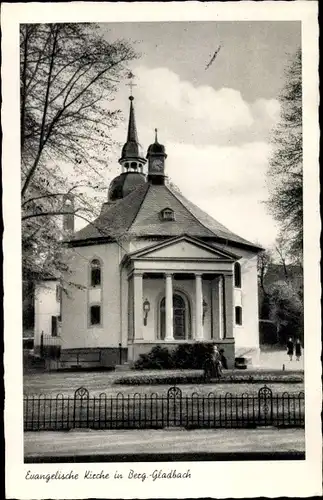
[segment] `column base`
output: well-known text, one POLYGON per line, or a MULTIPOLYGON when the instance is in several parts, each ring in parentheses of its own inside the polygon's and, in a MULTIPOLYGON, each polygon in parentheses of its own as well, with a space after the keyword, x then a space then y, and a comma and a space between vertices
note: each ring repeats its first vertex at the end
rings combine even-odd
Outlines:
POLYGON ((172 337, 165 337, 164 341, 167 342, 173 342, 176 340, 172 337))

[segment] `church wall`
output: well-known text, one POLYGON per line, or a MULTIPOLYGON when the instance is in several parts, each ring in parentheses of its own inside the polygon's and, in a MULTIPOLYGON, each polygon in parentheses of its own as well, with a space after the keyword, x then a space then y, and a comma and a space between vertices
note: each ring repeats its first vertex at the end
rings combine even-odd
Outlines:
POLYGON ((258 293, 257 270, 257 257, 254 253, 238 250, 242 257, 240 261, 241 267, 241 289, 234 289, 234 300, 235 306, 242 306, 242 325, 234 325, 234 332, 236 351, 236 357, 243 356, 252 358, 253 362, 257 363, 257 356, 259 352, 259 334, 258 311, 258 293))
POLYGON ((73 287, 70 298, 63 294, 62 315, 62 349, 106 347, 116 347, 121 340, 120 281, 119 263, 121 257, 119 248, 117 244, 107 244, 105 245, 95 245, 87 247, 78 247, 73 253, 73 257, 70 261, 70 269, 72 273, 67 279, 85 288, 79 289, 73 287), (90 289, 90 261, 95 258, 101 259, 102 267, 102 280, 101 295, 97 289, 90 289), (101 324, 97 326, 90 326, 89 309, 90 303, 101 305, 101 324))
POLYGON ((52 321, 52 316, 59 316, 60 312, 60 304, 57 300, 56 290, 57 282, 53 280, 54 281, 47 281, 39 283, 35 285, 35 323, 34 344, 39 347, 40 341, 42 331, 46 335, 51 335, 52 321))

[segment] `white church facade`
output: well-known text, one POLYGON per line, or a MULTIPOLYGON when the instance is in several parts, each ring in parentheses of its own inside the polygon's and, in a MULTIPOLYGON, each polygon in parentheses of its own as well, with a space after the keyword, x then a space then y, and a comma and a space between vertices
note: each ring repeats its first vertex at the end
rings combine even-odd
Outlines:
MULTIPOLYGON (((72 287, 68 294, 63 294, 60 310, 60 329, 61 357, 65 364, 75 364, 75 356, 86 366, 87 360, 94 359, 99 366, 110 367, 125 362, 131 363, 158 344, 173 349, 180 343, 211 342, 223 348, 229 367, 233 367, 235 357, 244 356, 257 363, 259 350, 257 270, 257 254, 261 249, 230 231, 169 186, 166 181, 166 154, 164 146, 159 144, 156 131, 155 142, 149 146, 146 157, 142 154, 137 135, 133 100, 130 96, 130 111, 127 138, 120 157, 121 173, 110 184, 107 202, 103 204, 99 217, 92 223, 70 236, 68 243, 71 255, 68 280, 77 283, 80 287, 72 287)), ((43 293, 36 295, 36 314, 42 309, 43 293)), ((41 314, 36 320, 37 332, 43 331, 41 314)))

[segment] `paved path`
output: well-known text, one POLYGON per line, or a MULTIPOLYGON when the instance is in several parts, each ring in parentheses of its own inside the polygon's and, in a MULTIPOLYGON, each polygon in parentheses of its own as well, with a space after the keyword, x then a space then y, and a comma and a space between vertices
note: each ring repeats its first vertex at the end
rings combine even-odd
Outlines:
POLYGON ((276 350, 270 351, 261 351, 259 358, 259 367, 254 366, 254 368, 263 369, 277 369, 281 370, 284 365, 286 371, 299 371, 304 370, 304 360, 303 355, 298 362, 294 356, 291 362, 286 350, 276 350))
POLYGON ((25 457, 58 457, 62 455, 69 455, 74 456, 87 454, 96 456, 114 454, 164 453, 183 453, 187 452, 196 453, 274 452, 305 452, 305 435, 303 429, 286 429, 260 428, 251 430, 235 429, 197 430, 192 431, 180 430, 137 430, 97 431, 93 430, 60 432, 25 432, 24 436, 25 450, 25 457))

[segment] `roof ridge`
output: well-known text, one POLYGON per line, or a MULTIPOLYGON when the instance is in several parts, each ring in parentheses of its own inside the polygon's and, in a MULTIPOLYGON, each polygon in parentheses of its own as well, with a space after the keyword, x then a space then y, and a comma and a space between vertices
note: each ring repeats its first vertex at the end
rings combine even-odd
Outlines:
POLYGON ((185 196, 172 190, 168 185, 167 188, 176 198, 182 205, 199 223, 199 224, 212 233, 215 237, 224 239, 227 243, 231 242, 230 235, 233 237, 238 238, 242 244, 246 244, 252 247, 256 248, 260 248, 259 246, 234 233, 228 228, 214 218, 209 214, 202 209, 200 207, 189 200, 186 199, 185 196), (210 219, 220 226, 219 232, 220 234, 216 233, 215 230, 210 228, 198 218, 198 216, 191 212, 191 210, 184 203, 181 198, 183 198, 189 204, 196 208, 199 211, 206 217, 210 219), (227 232, 229 234, 222 234, 227 232))
POLYGON ((182 201, 177 195, 170 187, 165 184, 165 186, 168 190, 179 202, 190 214, 199 224, 210 232, 214 234, 214 236, 218 236, 216 234, 205 225, 191 212, 189 210, 182 201))
MULTIPOLYGON (((133 224, 139 212, 144 200, 145 199, 150 187, 150 183, 146 182, 146 183, 138 187, 139 190, 142 186, 145 186, 145 190, 142 197, 140 204, 139 203, 138 208, 133 217, 132 220, 128 226, 126 230, 129 230, 133 224)), ((134 190, 131 194, 135 193, 138 190, 134 190)))

